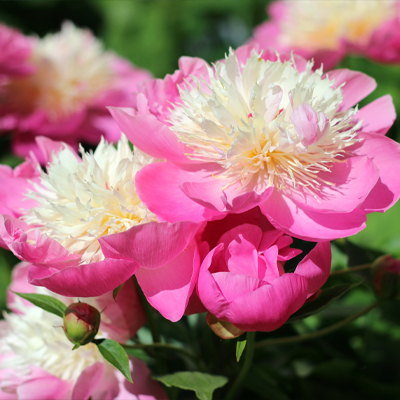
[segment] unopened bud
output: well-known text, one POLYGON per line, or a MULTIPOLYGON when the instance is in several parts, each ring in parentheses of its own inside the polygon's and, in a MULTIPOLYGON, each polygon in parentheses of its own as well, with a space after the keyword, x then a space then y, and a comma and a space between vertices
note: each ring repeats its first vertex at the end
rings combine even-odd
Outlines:
POLYGON ((64 332, 69 340, 76 345, 84 345, 92 341, 95 337, 98 331, 100 323, 100 313, 97 309, 86 303, 82 303, 74 303, 66 308, 63 319, 64 321, 64 332))
POLYGON ((389 255, 385 255, 376 259, 372 266, 371 273, 374 285, 375 291, 378 297, 385 299, 393 299, 400 298, 400 260, 395 259, 389 255))

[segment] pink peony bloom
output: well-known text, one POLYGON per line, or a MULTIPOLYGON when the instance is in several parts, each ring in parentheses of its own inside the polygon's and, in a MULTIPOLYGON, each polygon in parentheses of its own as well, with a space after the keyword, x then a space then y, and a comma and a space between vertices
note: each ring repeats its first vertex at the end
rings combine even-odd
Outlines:
MULTIPOLYGON (((71 22, 66 22, 59 33, 48 35, 42 39, 34 38, 26 39, 32 46, 32 53, 29 59, 35 70, 27 76, 11 78, 1 84, 2 100, 0 111, 0 131, 13 131, 13 149, 16 154, 25 157, 33 150, 40 162, 44 161, 35 141, 35 136, 42 135, 57 140, 62 140, 76 148, 81 140, 96 145, 103 135, 108 141, 116 142, 121 134, 105 107, 110 105, 126 107, 136 106, 130 93, 136 89, 137 83, 152 76, 146 71, 134 67, 127 61, 103 49, 102 44, 87 30, 78 29, 71 22)), ((0 32, 0 43, 5 34, 3 28, 0 32)))
POLYGON ((400 177, 391 166, 400 161, 400 145, 384 135, 395 120, 395 112, 390 96, 384 96, 358 111, 355 104, 375 89, 375 81, 364 74, 344 69, 323 74, 321 70, 312 72, 312 63, 300 58, 292 59, 285 56, 280 59, 272 52, 259 53, 245 45, 211 67, 202 60, 186 58, 180 59, 180 69, 164 80, 145 81, 137 95, 138 109, 136 115, 130 115, 118 108, 110 109, 122 130, 137 147, 151 155, 167 161, 145 166, 136 176, 136 189, 141 199, 160 221, 176 222, 185 220, 200 221, 224 218, 227 213, 240 213, 258 206, 273 225, 287 234, 308 240, 329 240, 354 234, 365 228, 366 214, 375 211, 383 212, 394 204, 400 196, 400 177))
MULTIPOLYGON (((9 299, 9 308, 15 313, 5 314, 6 320, 0 322, 0 399, 11 399, 15 400, 34 399, 64 400, 75 399, 102 399, 151 400, 168 398, 159 384, 150 378, 150 372, 143 361, 130 357, 131 372, 135 385, 130 384, 120 372, 103 359, 95 345, 90 343, 71 352, 72 345, 66 337, 62 329, 62 319, 38 308, 16 296, 12 295, 9 299)), ((132 283, 122 289, 118 298, 119 303, 115 303, 111 294, 89 300, 93 305, 107 307, 103 314, 98 337, 112 338, 124 342, 134 333, 130 327, 121 323, 121 316, 136 318, 144 322, 143 311, 140 306, 138 296, 132 283), (121 296, 123 290, 125 294, 121 296)), ((33 287, 26 282, 27 265, 21 262, 14 272, 11 289, 52 295, 46 289, 33 287)), ((67 304, 77 299, 59 298, 67 304)))
POLYGON ((289 1, 278 0, 269 5, 268 10, 271 20, 265 22, 256 28, 249 44, 257 44, 264 49, 273 48, 281 52, 287 52, 294 51, 307 59, 314 59, 316 69, 323 65, 325 69, 331 69, 348 53, 357 53, 381 62, 396 63, 400 62, 400 3, 396 0, 383 1, 377 0, 346 0, 325 2, 321 0, 289 1))
MULTIPOLYGON (((197 245, 193 239, 202 224, 188 221, 173 223, 159 222, 155 216, 141 201, 136 192, 134 180, 137 173, 143 166, 156 161, 136 148, 133 153, 124 134, 116 147, 102 140, 94 153, 85 153, 81 148, 82 158, 65 145, 41 137, 40 143, 44 153, 44 158, 48 159, 47 172, 40 171, 40 166, 36 163, 36 170, 41 172, 31 180, 21 178, 21 190, 10 200, 5 186, 0 189, 0 205, 5 212, 0 217, 0 237, 4 247, 8 248, 21 260, 30 263, 28 278, 31 284, 45 287, 56 293, 66 296, 86 297, 101 296, 127 281, 134 273, 151 304, 167 318, 177 321, 183 315, 196 281, 200 264, 197 245), (30 209, 25 208, 23 198, 28 198, 30 209), (13 207, 6 207, 13 200, 13 207)), ((10 186, 18 179, 16 171, 8 171, 10 186)))
POLYGON ((202 240, 209 245, 210 250, 203 259, 197 285, 197 293, 205 308, 221 320, 228 321, 238 328, 245 331, 271 331, 277 329, 313 295, 326 281, 329 275, 331 262, 330 244, 326 242, 318 243, 298 265, 293 272, 285 272, 284 263, 299 254, 300 250, 289 247, 293 240, 281 231, 275 229, 260 212, 258 207, 245 213, 236 215, 232 214, 222 220, 209 222, 202 235, 202 240))
POLYGON ((33 66, 28 62, 31 55, 33 43, 31 39, 26 37, 18 31, 1 24, 0 25, 0 79, 4 79, 4 77, 11 77, 22 76, 33 72, 33 66))

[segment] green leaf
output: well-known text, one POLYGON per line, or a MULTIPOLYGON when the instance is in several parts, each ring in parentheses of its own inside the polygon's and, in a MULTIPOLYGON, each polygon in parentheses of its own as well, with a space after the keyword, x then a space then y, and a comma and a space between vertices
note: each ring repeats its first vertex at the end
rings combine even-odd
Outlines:
POLYGON ((347 238, 350 242, 368 249, 376 250, 384 254, 390 254, 396 257, 400 257, 400 232, 398 228, 400 224, 400 202, 397 202, 396 204, 384 213, 372 213, 368 215, 367 223, 367 227, 356 235, 347 238))
POLYGON ((113 298, 115 302, 116 300, 116 298, 118 294, 123 287, 125 283, 122 284, 116 287, 113 291, 113 298))
POLYGON ((64 316, 64 312, 67 306, 59 300, 50 296, 41 294, 31 293, 24 293, 12 292, 30 302, 36 306, 46 311, 54 314, 62 318, 64 316))
POLYGON ((130 371, 129 363, 129 359, 127 354, 124 349, 120 344, 113 340, 109 339, 99 339, 93 341, 97 346, 101 354, 104 358, 106 360, 119 370, 128 380, 129 382, 133 383, 130 371))
POLYGON ((363 282, 362 281, 355 283, 345 283, 336 285, 327 289, 322 290, 319 296, 314 300, 306 303, 295 313, 289 318, 287 322, 292 322, 306 318, 319 312, 330 304, 335 300, 343 295, 351 289, 354 288, 363 282))
POLYGON ((236 358, 237 362, 239 362, 242 354, 246 346, 247 341, 244 339, 238 339, 236 347, 236 358))
POLYGON ((173 374, 155 377, 154 378, 166 385, 168 387, 174 386, 182 389, 195 391, 197 398, 201 400, 212 400, 212 395, 215 389, 219 388, 225 385, 229 381, 226 377, 197 372, 178 372, 173 374))

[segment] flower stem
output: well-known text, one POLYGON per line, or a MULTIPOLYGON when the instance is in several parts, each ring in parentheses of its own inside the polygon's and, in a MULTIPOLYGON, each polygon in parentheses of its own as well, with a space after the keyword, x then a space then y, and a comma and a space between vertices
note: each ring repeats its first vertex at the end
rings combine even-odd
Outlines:
POLYGON ((280 338, 268 339, 261 341, 255 344, 255 348, 257 348, 274 345, 293 343, 301 342, 317 338, 328 334, 335 331, 352 322, 362 316, 366 314, 380 304, 379 299, 369 306, 341 321, 326 328, 317 331, 302 335, 296 336, 292 336, 280 338))
POLYGON ((253 358, 254 352, 255 332, 247 332, 246 339, 247 340, 244 357, 244 361, 241 369, 233 384, 230 388, 224 400, 231 400, 235 398, 239 391, 248 372, 251 366, 253 358))
POLYGON ((350 267, 346 269, 337 270, 330 273, 330 276, 335 276, 350 273, 356 272, 364 270, 370 269, 372 265, 371 263, 367 263, 369 264, 364 264, 352 267, 350 267))

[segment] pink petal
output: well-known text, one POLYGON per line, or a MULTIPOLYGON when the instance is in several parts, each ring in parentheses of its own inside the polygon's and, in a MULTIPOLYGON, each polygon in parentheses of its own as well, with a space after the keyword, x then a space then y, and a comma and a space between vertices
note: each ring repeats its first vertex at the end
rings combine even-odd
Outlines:
POLYGON ((138 282, 150 304, 155 308, 166 318, 174 322, 178 321, 183 315, 197 280, 198 273, 200 265, 200 260, 196 243, 193 242, 173 260, 167 264, 157 269, 150 269, 140 268, 136 274, 138 282))
POLYGON ((277 261, 278 253, 278 249, 276 245, 275 245, 264 251, 263 256, 266 262, 266 267, 264 271, 260 271, 259 278, 266 282, 271 283, 281 275, 284 271, 279 269, 277 261))
POLYGON ((303 103, 294 110, 290 116, 290 120, 291 120, 298 134, 304 137, 307 146, 311 145, 317 138, 320 133, 318 122, 318 115, 311 106, 306 103, 303 103))
POLYGON ((222 189, 227 182, 222 180, 217 179, 213 179, 208 181, 202 182, 187 182, 183 183, 180 187, 183 193, 192 200, 201 205, 205 207, 213 210, 222 212, 225 208, 226 196, 222 189))
POLYGON ((43 155, 43 164, 51 163, 53 160, 53 155, 58 155, 58 153, 66 147, 70 149, 79 162, 81 159, 74 149, 69 145, 61 141, 55 141, 48 138, 44 136, 39 136, 35 138, 36 143, 43 155))
POLYGON ((364 120, 362 127, 363 132, 374 133, 386 134, 396 118, 396 112, 394 107, 392 98, 390 95, 386 95, 375 100, 366 106, 360 109, 356 115, 357 120, 364 120))
MULTIPOLYGON (((151 378, 151 372, 143 361, 130 356, 130 363, 133 380, 133 384, 129 382, 119 373, 116 375, 119 381, 119 392, 118 396, 111 398, 114 400, 167 400, 168 398, 165 392, 159 383, 151 378)), ((103 400, 101 397, 97 400, 103 400)))
POLYGON ((43 286, 56 293, 70 297, 92 297, 99 296, 112 290, 126 281, 138 270, 139 266, 136 262, 119 259, 107 259, 99 262, 88 264, 82 264, 77 266, 67 267, 58 271, 51 265, 31 265, 29 273, 29 283, 39 286, 43 286))
POLYGON ((114 259, 128 260, 137 263, 142 267, 148 269, 156 269, 165 265, 177 257, 189 244, 199 229, 201 225, 197 223, 186 221, 174 223, 164 222, 153 222, 135 226, 125 232, 105 236, 100 239, 103 254, 107 257, 114 259))
POLYGON ((313 240, 317 241, 326 240, 331 240, 352 235, 360 231, 365 228, 366 215, 362 210, 356 209, 349 213, 337 213, 315 212, 308 210, 302 208, 287 197, 276 191, 265 203, 260 206, 262 212, 266 215, 273 225, 290 235, 307 240, 313 240))
POLYGON ((47 400, 65 400, 68 392, 71 387, 70 381, 62 380, 56 377, 49 374, 47 377, 43 377, 31 379, 25 381, 19 385, 17 389, 18 399, 21 400, 30 400, 34 399, 47 400))
POLYGON ((339 108, 339 111, 344 111, 352 107, 369 94, 376 89, 376 81, 367 75, 357 71, 353 71, 346 69, 340 69, 331 71, 326 74, 330 80, 335 79, 335 87, 341 86, 342 82, 346 84, 342 87, 342 91, 344 98, 339 108))
POLYGON ((212 276, 210 269, 213 269, 218 263, 223 254, 224 244, 219 244, 218 246, 211 250, 204 260, 201 266, 198 281, 197 288, 198 296, 204 305, 210 312, 218 317, 218 318, 226 320, 229 303, 223 295, 218 285, 212 276))
POLYGON ((99 310, 104 310, 102 314, 103 316, 100 329, 108 334, 110 338, 119 342, 124 343, 135 335, 139 328, 141 328, 146 321, 145 313, 138 293, 135 285, 132 279, 128 279, 114 300, 112 292, 109 292, 95 299, 99 310))
POLYGON ((239 275, 229 272, 217 272, 212 274, 212 276, 219 288, 222 294, 228 302, 234 301, 235 299, 248 293, 256 290, 266 283, 256 277, 251 276, 239 275))
POLYGON ((285 234, 281 231, 274 229, 263 232, 262 239, 258 248, 260 252, 264 252, 265 251, 277 242, 278 239, 284 235, 285 234))
POLYGON ((335 163, 331 168, 330 172, 322 172, 318 173, 318 178, 322 181, 331 182, 333 185, 322 184, 316 198, 308 193, 302 194, 294 192, 291 195, 292 199, 302 208, 317 212, 327 211, 328 212, 351 212, 361 204, 367 197, 378 181, 380 172, 375 164, 367 157, 353 157, 344 162, 335 163))
POLYGON ((99 384, 100 384, 105 372, 105 363, 97 362, 84 370, 76 382, 72 392, 71 400, 88 400, 95 390, 99 384))
POLYGON ((308 287, 307 279, 295 274, 287 273, 274 281, 272 285, 265 285, 254 291, 237 298, 229 304, 229 321, 240 329, 247 331, 263 331, 268 332, 276 329, 283 325, 289 317, 303 305, 307 297, 308 287))
POLYGON ((324 285, 329 276, 331 265, 331 248, 329 242, 319 242, 299 264, 296 268, 295 274, 302 276, 308 280, 308 293, 309 295, 314 293, 324 285))
POLYGON ((249 224, 244 224, 234 228, 227 232, 220 238, 219 243, 224 244, 225 252, 225 260, 229 271, 236 274, 240 274, 249 276, 258 277, 257 265, 256 264, 257 260, 254 257, 254 253, 258 248, 262 235, 261 229, 257 226, 249 224))
POLYGON ((265 202, 268 198, 273 192, 274 188, 272 187, 266 188, 262 188, 259 193, 255 189, 246 193, 242 194, 236 190, 232 185, 224 191, 226 195, 226 201, 225 208, 227 212, 234 213, 242 213, 247 211, 265 202))
POLYGON ((180 188, 185 182, 190 182, 201 181, 204 179, 201 173, 196 174, 186 171, 171 163, 167 162, 150 164, 139 171, 135 180, 137 192, 140 198, 152 212, 156 214, 159 220, 165 220, 171 222, 175 222, 189 220, 196 222, 212 219, 217 216, 221 215, 221 213, 198 203, 186 196, 180 188))
POLYGON ((398 164, 400 156, 400 144, 380 134, 364 133, 358 136, 365 139, 359 148, 354 151, 357 155, 364 155, 370 158, 379 170, 380 178, 378 182, 371 191, 366 199, 360 207, 368 213, 374 211, 378 211, 382 212, 386 210, 396 203, 400 196, 400 174, 395 166, 398 164))
POLYGON ((158 159, 166 159, 174 162, 187 163, 192 163, 184 154, 191 153, 191 149, 178 141, 175 135, 166 125, 159 121, 151 114, 131 116, 119 108, 109 107, 110 112, 122 130, 134 145, 146 153, 158 159))

